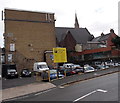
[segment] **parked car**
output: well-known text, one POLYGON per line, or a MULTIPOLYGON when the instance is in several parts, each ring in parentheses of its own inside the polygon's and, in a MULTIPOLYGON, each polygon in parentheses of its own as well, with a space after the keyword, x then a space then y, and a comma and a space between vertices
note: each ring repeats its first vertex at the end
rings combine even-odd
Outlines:
MULTIPOLYGON (((50 79, 53 80, 51 79, 56 79, 58 75, 58 78, 61 78, 65 76, 59 72, 55 69, 51 69, 49 70, 50 72, 50 79)), ((41 74, 42 79, 44 80, 48 80, 49 78, 48 79, 49 75, 48 77, 48 71, 43 71, 41 74)))
POLYGON ((102 65, 98 65, 98 68, 101 69, 106 69, 105 66, 102 65))
POLYGON ((74 64, 74 68, 80 68, 81 66, 77 64, 74 64))
POLYGON ((21 77, 31 77, 32 74, 30 70, 28 69, 22 69, 21 73, 21 77))
POLYGON ((80 66, 77 66, 73 69, 77 72, 75 73, 79 73, 82 72, 83 73, 84 72, 84 68, 80 66))
POLYGON ((96 71, 101 69, 99 65, 92 65, 93 69, 94 67, 96 71))
POLYGON ((70 75, 73 75, 77 73, 75 69, 73 67, 70 71, 70 75))
POLYGON ((84 73, 84 68, 82 67, 81 68, 77 68, 73 69, 77 72, 75 73, 84 73))
POLYGON ((109 61, 105 63, 107 64, 105 65, 112 67, 118 66, 117 65, 118 63, 111 61, 113 62, 109 61))
POLYGON ((2 65, 2 77, 9 78, 18 78, 18 73, 16 67, 16 65, 14 63, 13 65, 5 64, 6 65, 2 65))
POLYGON ((58 78, 64 77, 64 75, 59 72, 55 69, 51 69, 50 72, 50 79, 56 79, 57 77, 58 74, 58 78))
POLYGON ((65 75, 66 72, 66 76, 69 76, 77 73, 76 72, 74 69, 70 68, 71 69, 59 69, 59 72, 64 75, 65 75))
POLYGON ((67 64, 63 64, 63 68, 65 69, 69 69, 74 68, 74 64, 72 63, 65 63, 67 64))
POLYGON ((115 67, 120 66, 120 63, 116 63, 118 62, 114 63, 114 65, 115 67))
POLYGON ((106 69, 109 69, 109 66, 105 65, 104 65, 106 69))
POLYGON ((33 71, 36 72, 42 72, 48 70, 49 70, 48 66, 46 62, 35 62, 33 67, 33 71))
POLYGON ((18 76, 17 70, 15 69, 9 69, 7 70, 7 74, 6 78, 13 78, 13 77, 17 78, 18 76))
POLYGON ((93 72, 96 70, 91 66, 84 66, 84 73, 93 72))
POLYGON ((65 71, 66 72, 66 76, 67 76, 71 75, 70 70, 71 69, 67 69, 61 68, 63 69, 59 69, 60 74, 65 75, 65 71))

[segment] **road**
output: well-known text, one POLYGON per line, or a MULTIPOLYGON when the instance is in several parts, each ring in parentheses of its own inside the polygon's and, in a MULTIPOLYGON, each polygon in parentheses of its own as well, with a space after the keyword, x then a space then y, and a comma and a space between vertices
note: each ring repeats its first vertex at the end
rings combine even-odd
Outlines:
POLYGON ((82 81, 78 83, 78 82, 76 83, 61 87, 59 86, 56 88, 51 89, 46 91, 36 93, 29 95, 21 97, 19 97, 12 100, 15 101, 69 101, 73 102, 82 101, 118 101, 118 73, 112 73, 114 74, 110 74, 103 76, 99 77, 88 80, 82 81))

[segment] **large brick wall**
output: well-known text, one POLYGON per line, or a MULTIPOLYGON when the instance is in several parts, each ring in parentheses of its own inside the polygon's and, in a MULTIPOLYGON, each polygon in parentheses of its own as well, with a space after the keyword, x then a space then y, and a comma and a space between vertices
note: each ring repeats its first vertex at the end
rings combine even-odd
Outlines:
MULTIPOLYGON (((15 10, 5 9, 5 31, 4 35, 5 39, 5 45, 6 53, 5 51, 6 57, 6 63, 9 63, 7 55, 10 54, 14 55, 13 56, 11 64, 12 63, 16 63, 18 67, 18 69, 24 68, 24 67, 32 69, 34 61, 43 61, 44 51, 47 50, 52 50, 53 47, 56 47, 55 31, 55 27, 54 14, 52 13, 43 13, 37 12, 23 11, 15 10), (10 49, 10 43, 15 44, 15 51, 11 52, 10 49), (13 35, 8 35, 8 34, 12 34, 13 35)), ((52 62, 48 56, 47 61, 48 63, 52 62)))

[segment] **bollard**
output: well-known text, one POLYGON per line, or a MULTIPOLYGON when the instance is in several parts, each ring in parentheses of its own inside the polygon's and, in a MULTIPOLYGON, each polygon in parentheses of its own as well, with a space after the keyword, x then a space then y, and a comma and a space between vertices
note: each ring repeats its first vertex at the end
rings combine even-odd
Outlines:
POLYGON ((36 81, 38 81, 38 72, 36 72, 36 81))
POLYGON ((57 69, 57 79, 60 79, 58 77, 59 73, 57 69))
POLYGON ((65 68, 64 72, 65 78, 66 76, 66 70, 65 68))
POLYGON ((36 72, 36 81, 41 81, 40 77, 40 73, 38 72, 36 72))
POLYGON ((48 70, 48 79, 50 83, 50 70, 48 70))

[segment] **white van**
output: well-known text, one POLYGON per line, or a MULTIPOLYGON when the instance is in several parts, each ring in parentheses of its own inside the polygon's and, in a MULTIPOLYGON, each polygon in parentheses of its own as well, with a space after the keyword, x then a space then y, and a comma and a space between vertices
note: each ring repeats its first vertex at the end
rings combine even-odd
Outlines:
POLYGON ((42 72, 48 70, 49 70, 48 66, 46 62, 37 62, 35 63, 34 64, 33 71, 36 72, 42 72))

